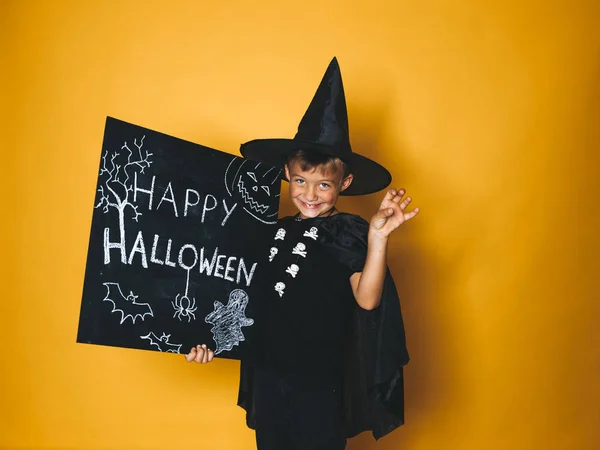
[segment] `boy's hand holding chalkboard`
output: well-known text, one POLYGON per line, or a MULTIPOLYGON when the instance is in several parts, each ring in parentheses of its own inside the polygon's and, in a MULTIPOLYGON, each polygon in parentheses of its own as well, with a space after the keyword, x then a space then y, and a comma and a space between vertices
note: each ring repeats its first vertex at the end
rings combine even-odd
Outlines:
POLYGON ((200 363, 204 364, 212 361, 214 357, 214 353, 212 350, 208 349, 206 345, 202 344, 191 348, 190 352, 185 356, 187 362, 193 362, 200 363))

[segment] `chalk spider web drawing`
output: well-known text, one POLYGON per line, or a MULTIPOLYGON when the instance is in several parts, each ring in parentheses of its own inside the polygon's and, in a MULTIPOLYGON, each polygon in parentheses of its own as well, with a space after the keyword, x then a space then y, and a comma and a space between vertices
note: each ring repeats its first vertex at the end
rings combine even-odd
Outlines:
POLYGON ((234 157, 226 169, 224 179, 226 188, 229 195, 239 197, 243 203, 243 209, 257 220, 266 224, 273 224, 277 222, 278 206, 278 202, 273 202, 273 198, 278 198, 280 194, 273 196, 271 194, 271 187, 280 180, 281 171, 265 165, 261 167, 261 163, 254 161, 234 157))
POLYGON ((182 317, 187 317, 189 323, 193 317, 195 321, 195 316, 194 312, 198 309, 195 305, 195 298, 191 299, 188 297, 189 283, 189 279, 190 271, 188 268, 187 273, 187 277, 185 294, 180 297, 181 294, 177 294, 175 301, 171 302, 175 310, 173 318, 177 317, 181 321, 183 320, 182 317))
POLYGON ((153 331, 144 336, 140 336, 141 339, 150 340, 150 345, 156 347, 160 352, 171 353, 180 353, 181 348, 182 344, 177 344, 169 342, 171 336, 164 333, 159 337, 153 331))
POLYGON ((133 190, 132 175, 137 172, 142 174, 153 164, 150 158, 153 154, 143 149, 145 135, 139 141, 134 138, 135 154, 126 141, 121 148, 123 152, 115 150, 114 151, 104 150, 99 177, 103 181, 98 190, 100 198, 94 208, 102 208, 104 214, 108 213, 110 208, 114 208, 118 213, 121 255, 121 263, 126 264, 125 245, 125 209, 130 206, 132 213, 132 219, 137 222, 142 213, 138 211, 138 207, 133 204, 130 194, 133 190))
POLYGON ((112 314, 116 312, 121 314, 120 324, 122 325, 127 319, 130 319, 134 325, 138 318, 143 321, 146 315, 153 317, 153 313, 152 309, 148 303, 137 302, 136 299, 139 297, 131 291, 126 297, 122 291, 119 283, 111 282, 106 282, 102 284, 107 288, 107 292, 103 300, 113 304, 112 314))
POLYGON ((245 316, 245 311, 249 298, 246 292, 240 289, 237 289, 230 292, 228 304, 224 305, 218 301, 214 301, 214 311, 208 314, 205 319, 205 322, 214 325, 211 329, 216 346, 215 355, 225 350, 230 350, 241 342, 245 340, 241 327, 253 325, 254 320, 245 316))

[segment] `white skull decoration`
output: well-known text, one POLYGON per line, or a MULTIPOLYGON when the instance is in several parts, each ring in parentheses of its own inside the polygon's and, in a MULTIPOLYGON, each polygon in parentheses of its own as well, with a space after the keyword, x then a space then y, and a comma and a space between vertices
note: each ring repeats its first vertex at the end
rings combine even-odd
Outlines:
POLYGON ((299 269, 299 266, 295 264, 291 264, 286 270, 286 272, 290 274, 294 279, 298 273, 299 269))
POLYGON ((318 236, 317 235, 318 230, 316 227, 312 227, 311 226, 310 231, 305 231, 304 235, 302 236, 312 238, 313 240, 317 240, 318 236))
POLYGON ((272 247, 270 250, 270 252, 269 261, 271 262, 277 254, 278 253, 278 249, 276 247, 272 247))
POLYGON ((276 233, 275 240, 284 240, 286 233, 285 229, 281 228, 279 228, 276 233))
POLYGON ((278 292, 280 297, 282 297, 284 293, 285 285, 283 282, 279 282, 275 284, 275 291, 277 291, 278 292))
POLYGON ((301 257, 306 257, 307 253, 305 244, 301 242, 299 242, 293 249, 292 253, 298 255, 303 256, 301 257))

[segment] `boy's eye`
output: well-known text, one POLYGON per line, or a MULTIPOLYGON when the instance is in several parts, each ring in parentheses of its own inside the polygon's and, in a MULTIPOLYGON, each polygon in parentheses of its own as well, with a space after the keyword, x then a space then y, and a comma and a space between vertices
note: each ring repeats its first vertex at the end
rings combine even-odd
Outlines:
POLYGON ((326 189, 327 189, 331 186, 327 183, 321 183, 321 188, 326 189))
POLYGON ((298 184, 304 184, 304 180, 301 179, 297 179, 294 181, 298 184))

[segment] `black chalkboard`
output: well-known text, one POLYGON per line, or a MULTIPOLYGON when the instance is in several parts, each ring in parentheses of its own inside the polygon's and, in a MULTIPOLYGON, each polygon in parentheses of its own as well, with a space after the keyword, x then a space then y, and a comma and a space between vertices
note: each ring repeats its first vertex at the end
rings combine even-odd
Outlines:
POLYGON ((264 261, 268 261, 268 242, 274 237, 278 211, 281 170, 179 139, 109 117, 106 123, 92 222, 78 331, 77 342, 186 354, 194 344, 207 343, 219 357, 239 359, 256 328, 257 298, 259 287, 258 276, 264 261))

